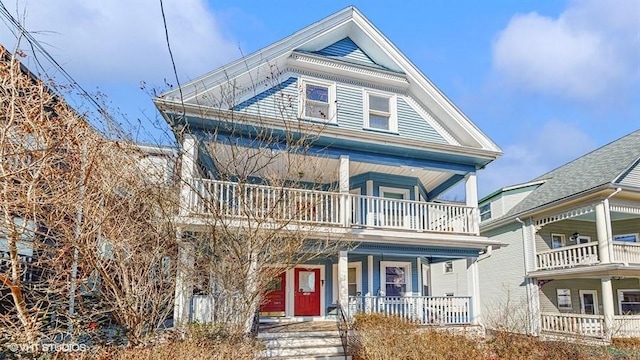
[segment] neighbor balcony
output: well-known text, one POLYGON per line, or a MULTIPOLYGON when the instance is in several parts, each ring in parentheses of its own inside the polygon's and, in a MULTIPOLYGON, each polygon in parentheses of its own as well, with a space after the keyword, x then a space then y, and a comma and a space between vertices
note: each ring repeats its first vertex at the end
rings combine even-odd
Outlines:
POLYGON ((346 228, 366 228, 428 232, 452 233, 467 235, 478 235, 479 222, 477 208, 464 205, 384 198, 331 191, 323 191, 273 186, 248 184, 204 179, 194 179, 191 183, 186 216, 212 216, 222 219, 231 219, 282 222, 346 228))
MULTIPOLYGON (((550 270, 593 265, 601 263, 598 248, 598 242, 589 242, 583 244, 573 245, 545 251, 541 251, 536 254, 537 270, 550 270)), ((636 243, 613 242, 612 247, 613 250, 611 262, 634 264, 640 264, 640 244, 636 243)))

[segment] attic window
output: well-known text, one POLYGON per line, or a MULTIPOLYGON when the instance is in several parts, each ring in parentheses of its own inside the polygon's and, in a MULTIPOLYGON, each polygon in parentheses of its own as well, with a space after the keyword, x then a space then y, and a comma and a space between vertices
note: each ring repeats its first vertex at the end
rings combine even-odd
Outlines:
POLYGON ((491 213, 491 203, 488 203, 481 206, 480 206, 479 210, 480 214, 480 220, 483 221, 490 219, 491 219, 492 214, 491 213))
POLYGON ((301 96, 302 102, 300 107, 301 111, 300 117, 305 119, 325 121, 328 122, 335 122, 335 88, 334 84, 314 81, 303 80, 302 83, 303 96, 301 96))
POLYGON ((365 91, 364 96, 364 127, 370 129, 397 132, 396 99, 395 95, 365 91))

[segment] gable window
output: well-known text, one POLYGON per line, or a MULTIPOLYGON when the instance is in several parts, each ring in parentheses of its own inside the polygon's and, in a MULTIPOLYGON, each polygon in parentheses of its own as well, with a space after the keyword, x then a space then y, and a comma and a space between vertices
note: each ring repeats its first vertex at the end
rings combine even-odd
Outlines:
POLYGON ((364 127, 370 129, 397 132, 396 97, 394 95, 365 91, 364 96, 364 127))
POLYGON ((312 81, 308 80, 302 80, 301 83, 302 89, 300 109, 301 109, 300 118, 330 122, 335 122, 335 86, 333 83, 312 81))
POLYGON ((487 220, 491 218, 491 203, 488 203, 483 205, 479 207, 480 216, 480 220, 483 221, 487 220))
POLYGON ((448 261, 444 263, 444 273, 453 273, 453 261, 448 261))

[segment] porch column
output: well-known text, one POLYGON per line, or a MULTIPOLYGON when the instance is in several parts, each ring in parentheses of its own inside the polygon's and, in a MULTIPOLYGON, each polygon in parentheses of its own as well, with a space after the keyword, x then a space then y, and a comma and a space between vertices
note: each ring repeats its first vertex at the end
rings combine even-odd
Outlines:
POLYGON ((348 258, 347 251, 339 251, 338 268, 338 303, 342 306, 344 310, 348 310, 346 309, 348 302, 348 258))
POLYGON ((471 173, 466 176, 465 183, 465 190, 466 206, 475 208, 475 210, 473 213, 473 230, 477 235, 479 232, 479 221, 480 223, 478 208, 477 178, 475 173, 471 173))
POLYGON ((345 155, 340 156, 339 179, 339 190, 341 194, 341 210, 340 217, 341 221, 345 226, 349 226, 351 214, 349 196, 349 190, 350 186, 349 181, 349 157, 345 155))
POLYGON ((183 216, 188 215, 191 204, 190 200, 191 196, 190 197, 194 185, 191 180, 196 176, 196 169, 197 149, 198 145, 196 139, 187 135, 183 140, 182 151, 180 159, 181 163, 181 181, 179 214, 183 216))
POLYGON ((614 301, 612 288, 611 277, 610 276, 601 278, 601 285, 603 305, 604 324, 604 328, 605 338, 610 339, 612 335, 613 326, 614 308, 614 301))
POLYGON ((181 327, 186 326, 189 321, 191 306, 191 300, 193 289, 194 248, 192 243, 183 240, 183 232, 180 228, 177 232, 178 240, 178 260, 176 264, 176 279, 174 301, 174 312, 173 319, 175 327, 181 327))
POLYGON ((480 323, 481 314, 480 313, 481 309, 480 302, 479 275, 478 274, 478 263, 477 258, 467 258, 467 275, 468 295, 471 296, 470 320, 472 324, 476 325, 480 323))
POLYGON ((599 202, 595 207, 596 223, 596 227, 598 242, 599 257, 600 263, 606 264, 611 262, 608 234, 608 226, 607 222, 609 209, 608 205, 608 201, 599 202))
POLYGON ((528 309, 529 330, 530 334, 535 336, 539 335, 540 327, 540 308, 539 289, 536 278, 526 278, 526 288, 528 309))

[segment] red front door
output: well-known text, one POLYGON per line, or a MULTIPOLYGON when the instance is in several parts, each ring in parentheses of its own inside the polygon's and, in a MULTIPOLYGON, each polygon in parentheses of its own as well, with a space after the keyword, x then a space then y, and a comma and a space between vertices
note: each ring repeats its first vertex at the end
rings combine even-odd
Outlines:
POLYGON ((294 307, 294 316, 320 316, 320 269, 313 269, 295 268, 294 277, 295 286, 294 307))
POLYGON ((271 281, 268 285, 264 300, 260 308, 260 316, 285 316, 286 281, 285 271, 271 281))

